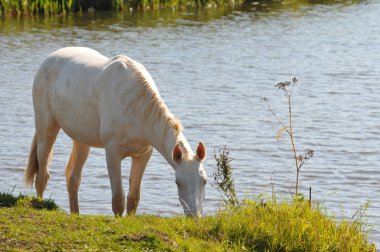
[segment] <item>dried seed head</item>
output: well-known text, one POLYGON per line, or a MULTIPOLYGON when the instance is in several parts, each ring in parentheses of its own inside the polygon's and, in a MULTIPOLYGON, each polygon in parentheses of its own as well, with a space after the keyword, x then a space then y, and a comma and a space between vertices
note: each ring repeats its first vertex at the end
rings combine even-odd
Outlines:
POLYGON ((287 87, 292 83, 288 81, 283 81, 285 82, 280 82, 274 86, 285 91, 287 87))
POLYGON ((312 158, 314 154, 314 151, 312 150, 307 150, 307 151, 304 156, 304 160, 305 158, 307 160, 312 158))

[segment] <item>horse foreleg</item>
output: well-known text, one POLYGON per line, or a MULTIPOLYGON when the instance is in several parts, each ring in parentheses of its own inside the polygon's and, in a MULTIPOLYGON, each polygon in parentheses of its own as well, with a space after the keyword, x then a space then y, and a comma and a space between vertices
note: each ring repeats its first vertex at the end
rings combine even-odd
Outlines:
POLYGON ((67 184, 67 189, 69 196, 70 213, 79 213, 78 192, 81 180, 82 170, 89 154, 90 147, 86 145, 80 144, 79 142, 73 141, 73 146, 70 158, 65 171, 67 184))
POLYGON ((132 163, 129 182, 129 192, 127 198, 127 210, 128 214, 134 214, 136 211, 139 203, 140 197, 141 183, 144 172, 152 154, 153 150, 151 147, 150 149, 147 153, 142 156, 132 156, 132 163))
POLYGON ((112 195, 112 207, 113 213, 117 216, 123 215, 125 208, 125 197, 122 183, 121 170, 121 158, 120 153, 118 148, 113 146, 107 146, 106 149, 106 153, 107 167, 111 185, 112 195))

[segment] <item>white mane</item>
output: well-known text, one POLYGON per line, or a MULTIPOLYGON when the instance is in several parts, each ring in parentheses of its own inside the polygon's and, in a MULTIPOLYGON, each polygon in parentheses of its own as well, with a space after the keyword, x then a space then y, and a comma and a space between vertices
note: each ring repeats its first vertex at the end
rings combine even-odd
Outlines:
POLYGON ((158 126, 160 137, 161 139, 165 139, 170 129, 174 130, 176 136, 184 130, 180 122, 169 110, 159 94, 152 78, 145 68, 140 64, 124 56, 127 65, 138 82, 138 85, 133 85, 133 90, 129 90, 125 94, 128 101, 129 99, 127 110, 132 109, 139 113, 137 114, 143 115, 144 122, 152 129, 158 126))

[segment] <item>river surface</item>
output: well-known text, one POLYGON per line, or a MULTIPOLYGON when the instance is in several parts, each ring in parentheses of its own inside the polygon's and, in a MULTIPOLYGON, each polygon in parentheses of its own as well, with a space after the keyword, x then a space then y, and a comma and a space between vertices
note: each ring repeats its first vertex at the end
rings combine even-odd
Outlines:
MULTIPOLYGON (((289 139, 285 134, 277 143, 276 134, 280 126, 260 99, 267 96, 273 109, 285 120, 287 109, 285 97, 274 85, 280 81, 289 80, 295 76, 299 79, 293 95, 293 109, 296 146, 298 150, 313 149, 316 155, 302 167, 300 178, 300 191, 308 196, 308 188, 312 186, 312 199, 326 206, 328 213, 349 220, 365 201, 370 201, 366 219, 373 228, 370 235, 372 241, 380 246, 380 5, 380 1, 365 1, 355 4, 284 5, 273 10, 267 6, 243 11, 223 9, 216 11, 166 12, 161 15, 154 13, 134 16, 111 13, 55 18, 42 18, 8 19, 0 22, 0 191, 34 194, 34 190, 23 187, 23 172, 34 131, 34 120, 31 91, 34 76, 40 64, 48 54, 59 48, 67 46, 85 46, 93 48, 110 57, 119 54, 125 54, 144 64, 153 77, 167 106, 183 122, 185 135, 194 149, 200 139, 208 150, 205 166, 209 179, 204 206, 205 214, 213 214, 220 205, 220 194, 211 186, 215 169, 214 151, 225 145, 229 146, 237 192, 240 198, 252 198, 264 193, 270 195, 273 187, 278 198, 288 199, 295 183, 295 171, 289 139)), ((159 154, 155 152, 144 176, 139 214, 179 215, 184 213, 178 201, 173 170, 159 154)), ((80 210, 83 214, 112 214, 110 187, 103 149, 92 149, 84 170, 79 194, 80 210)), ((71 149, 71 140, 61 132, 54 147, 54 154, 50 169, 51 176, 45 196, 54 199, 62 209, 69 211, 64 171, 71 149)), ((123 161, 124 188, 128 188, 130 159, 123 161)))

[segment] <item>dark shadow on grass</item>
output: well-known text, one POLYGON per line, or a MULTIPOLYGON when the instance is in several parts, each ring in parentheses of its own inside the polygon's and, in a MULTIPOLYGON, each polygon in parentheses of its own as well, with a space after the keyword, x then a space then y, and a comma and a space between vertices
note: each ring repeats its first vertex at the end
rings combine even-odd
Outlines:
POLYGON ((41 209, 52 210, 58 210, 59 208, 52 199, 42 199, 30 196, 26 196, 21 194, 17 196, 12 195, 12 193, 8 193, 0 192, 0 208, 5 207, 14 207, 18 205, 29 207, 36 209, 43 210, 41 209))

